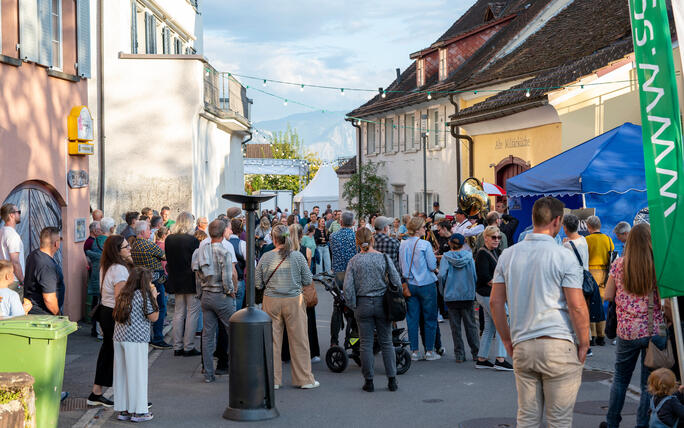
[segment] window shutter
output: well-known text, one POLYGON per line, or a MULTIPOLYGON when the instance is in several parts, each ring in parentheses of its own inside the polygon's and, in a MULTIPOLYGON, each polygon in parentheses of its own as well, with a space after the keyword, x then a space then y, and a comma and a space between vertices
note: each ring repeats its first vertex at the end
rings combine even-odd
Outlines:
POLYGON ((157 51, 157 46, 156 41, 157 43, 156 34, 156 18, 154 15, 150 15, 150 27, 151 53, 156 55, 157 51))
POLYGON ((38 4, 36 0, 19 0, 19 10, 20 56, 22 60, 37 62, 39 58, 38 41, 38 4))
POLYGON ((153 15, 148 12, 145 12, 145 25, 146 47, 146 54, 156 54, 156 19, 153 15))
POLYGON ((138 53, 137 32, 137 6, 135 1, 130 4, 132 5, 131 12, 131 53, 134 54, 138 53))
POLYGON ((446 107, 439 109, 439 119, 438 123, 439 133, 438 132, 439 140, 439 144, 442 148, 446 146, 446 136, 445 115, 445 111, 446 107))
POLYGON ((409 210, 408 203, 408 194, 402 194, 401 198, 402 204, 399 215, 408 214, 409 210))
POLYGON ((164 27, 163 32, 163 53, 166 54, 171 54, 171 33, 169 28, 168 27, 164 27))
POLYGON ((422 200, 423 195, 422 192, 416 192, 415 195, 415 211, 417 212, 421 212, 422 208, 423 205, 422 200))
POLYGON ((38 63, 49 67, 52 66, 52 51, 51 47, 52 35, 52 18, 52 0, 38 0, 38 63))
POLYGON ((86 78, 91 78, 90 39, 90 0, 77 0, 76 6, 77 20, 77 55, 78 67, 77 71, 79 76, 86 78))

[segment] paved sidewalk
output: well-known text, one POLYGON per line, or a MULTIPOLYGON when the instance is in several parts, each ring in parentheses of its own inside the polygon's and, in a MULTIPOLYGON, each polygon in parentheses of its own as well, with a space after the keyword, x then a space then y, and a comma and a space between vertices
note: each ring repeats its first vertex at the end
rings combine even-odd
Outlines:
MULTIPOLYGON (((516 408, 516 393, 513 373, 490 370, 476 370, 472 362, 454 363, 450 331, 446 322, 440 325, 447 354, 442 360, 431 362, 414 362, 408 372, 398 378, 399 392, 387 392, 381 356, 376 357, 376 392, 369 394, 361 390, 363 379, 359 368, 352 361, 344 373, 331 373, 323 361, 313 365, 316 379, 321 382, 321 388, 305 391, 288 386, 291 372, 287 363, 283 368, 285 387, 276 392, 276 402, 280 417, 270 421, 250 423, 250 426, 344 427, 381 426, 409 427, 491 427, 501 423, 514 424, 516 408)), ((236 425, 220 417, 228 403, 228 377, 219 377, 216 383, 204 384, 199 357, 174 357, 172 351, 153 350, 150 354, 149 398, 152 402, 155 419, 144 424, 151 426, 178 427, 190 426, 221 427, 236 425)), ((585 372, 574 417, 574 427, 597 427, 602 420, 609 393, 610 375, 605 373, 612 368, 615 346, 609 345, 594 348, 595 356, 588 360, 587 368, 597 368, 602 371, 585 372)), ((89 326, 85 325, 69 338, 64 390, 69 391, 73 400, 87 396, 91 388, 99 342, 89 336, 89 326)), ((116 421, 111 410, 81 409, 61 412, 60 427, 126 426, 131 423, 116 421)), ((319 303, 317 307, 318 330, 323 355, 328 349, 331 299, 322 287, 318 287, 319 303)), ((627 399, 623 422, 627 427, 635 422, 633 413, 636 405, 633 395, 627 399)))

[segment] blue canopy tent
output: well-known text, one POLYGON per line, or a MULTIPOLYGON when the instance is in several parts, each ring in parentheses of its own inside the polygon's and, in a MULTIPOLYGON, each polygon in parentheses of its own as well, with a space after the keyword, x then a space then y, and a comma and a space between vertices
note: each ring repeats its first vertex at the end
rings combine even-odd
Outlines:
POLYGON ((531 224, 531 209, 535 200, 544 196, 553 196, 562 199, 568 208, 595 208, 596 214, 602 221, 602 232, 612 237, 618 249, 621 245, 611 230, 620 221, 628 221, 631 225, 638 211, 647 206, 647 199, 641 127, 630 123, 626 123, 560 154, 518 175, 507 180, 506 189, 512 214, 520 220, 517 234, 531 224))

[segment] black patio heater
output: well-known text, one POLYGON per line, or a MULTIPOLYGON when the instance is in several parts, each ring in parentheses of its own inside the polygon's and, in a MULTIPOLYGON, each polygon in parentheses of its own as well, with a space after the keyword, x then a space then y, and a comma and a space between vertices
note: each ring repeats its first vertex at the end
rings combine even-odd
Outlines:
POLYGON ((276 195, 260 196, 250 196, 239 194, 223 194, 223 198, 236 203, 240 203, 246 212, 247 240, 247 258, 246 295, 247 307, 238 311, 230 318, 229 335, 229 404, 223 414, 223 418, 238 421, 255 421, 275 418, 280 415, 275 406, 273 371, 273 348, 271 319, 267 314, 255 306, 255 215, 260 203, 272 198, 276 195))

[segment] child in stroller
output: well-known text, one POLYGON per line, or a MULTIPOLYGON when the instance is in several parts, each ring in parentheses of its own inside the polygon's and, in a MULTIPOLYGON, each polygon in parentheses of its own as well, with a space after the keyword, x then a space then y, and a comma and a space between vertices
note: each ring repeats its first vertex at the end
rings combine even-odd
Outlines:
MULTIPOLYGON (((334 305, 338 307, 343 314, 346 322, 344 347, 336 346, 331 346, 326 354, 325 361, 330 370, 336 373, 343 372, 348 365, 349 357, 359 366, 361 366, 360 353, 360 340, 353 310, 346 306, 343 292, 341 286, 333 275, 326 273, 321 273, 313 276, 314 281, 320 282, 333 297, 334 305)), ((402 375, 410 368, 411 362, 410 353, 408 349, 410 343, 404 329, 394 327, 392 333, 393 346, 395 347, 396 358, 397 374, 402 375)), ((376 338, 373 345, 373 351, 375 355, 381 350, 376 338)))

